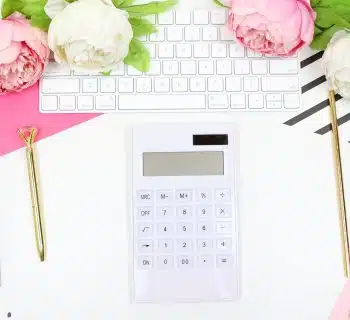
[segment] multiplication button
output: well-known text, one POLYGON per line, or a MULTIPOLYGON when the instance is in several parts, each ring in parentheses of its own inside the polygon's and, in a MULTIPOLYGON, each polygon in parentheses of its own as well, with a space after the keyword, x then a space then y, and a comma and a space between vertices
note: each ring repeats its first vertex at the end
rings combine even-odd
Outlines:
POLYGON ((219 218, 227 218, 232 217, 232 207, 229 205, 217 205, 215 211, 216 209, 216 217, 219 218))
POLYGON ((191 202, 192 200, 192 190, 177 190, 176 193, 176 201, 179 202, 191 202))
POLYGON ((231 194, 230 189, 217 189, 215 192, 215 197, 217 201, 225 202, 226 201, 230 201, 231 199, 231 194))
POLYGON ((158 204, 161 203, 167 203, 172 201, 173 199, 173 191, 171 190, 158 190, 156 193, 156 200, 158 204))
POLYGON ((141 190, 137 191, 137 201, 141 203, 148 203, 153 201, 153 191, 151 190, 141 190))

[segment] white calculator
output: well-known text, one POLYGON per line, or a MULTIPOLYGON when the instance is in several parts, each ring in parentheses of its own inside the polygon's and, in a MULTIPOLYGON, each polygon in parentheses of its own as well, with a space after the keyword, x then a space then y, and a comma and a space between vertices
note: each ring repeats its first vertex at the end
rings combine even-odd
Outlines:
POLYGON ((240 264, 237 184, 236 186, 238 147, 238 134, 233 124, 146 124, 133 127, 131 135, 130 183, 129 212, 131 219, 132 300, 136 302, 189 301, 207 301, 238 300, 240 293, 240 264))

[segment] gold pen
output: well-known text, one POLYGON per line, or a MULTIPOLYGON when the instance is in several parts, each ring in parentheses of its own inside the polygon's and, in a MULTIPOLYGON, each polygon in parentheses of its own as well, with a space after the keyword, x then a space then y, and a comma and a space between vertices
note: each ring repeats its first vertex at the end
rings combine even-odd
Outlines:
POLYGON ((26 153, 27 165, 29 181, 33 215, 35 235, 36 239, 36 245, 40 261, 45 261, 45 249, 46 251, 44 232, 43 222, 40 204, 38 183, 37 176, 35 160, 34 149, 34 144, 37 133, 37 129, 32 127, 25 127, 18 130, 18 133, 24 142, 26 146, 26 153))
POLYGON ((345 277, 350 278, 350 252, 349 239, 346 206, 344 187, 343 174, 341 158, 341 153, 339 140, 338 125, 336 105, 335 97, 335 93, 332 89, 329 92, 330 111, 332 130, 332 135, 333 153, 335 169, 336 181, 337 197, 339 213, 340 227, 340 233, 342 244, 343 265, 344 269, 344 273, 345 277))

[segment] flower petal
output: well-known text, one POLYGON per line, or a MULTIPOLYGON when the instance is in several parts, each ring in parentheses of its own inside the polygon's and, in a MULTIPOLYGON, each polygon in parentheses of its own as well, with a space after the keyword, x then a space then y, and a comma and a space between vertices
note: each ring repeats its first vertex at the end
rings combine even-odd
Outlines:
POLYGON ((3 50, 7 48, 11 45, 12 33, 12 24, 9 22, 5 20, 0 20, 0 50, 3 50))
POLYGON ((6 64, 11 63, 16 60, 22 48, 22 44, 17 42, 12 42, 12 44, 8 47, 5 49, 0 51, 0 64, 6 64))
POLYGON ((44 9, 46 14, 52 19, 59 13, 64 10, 67 5, 69 5, 69 3, 64 0, 48 0, 46 4, 44 9))
POLYGON ((315 15, 311 7, 307 5, 304 1, 300 1, 297 3, 301 14, 301 21, 300 36, 301 38, 307 45, 311 43, 313 39, 314 35, 314 23, 315 15))

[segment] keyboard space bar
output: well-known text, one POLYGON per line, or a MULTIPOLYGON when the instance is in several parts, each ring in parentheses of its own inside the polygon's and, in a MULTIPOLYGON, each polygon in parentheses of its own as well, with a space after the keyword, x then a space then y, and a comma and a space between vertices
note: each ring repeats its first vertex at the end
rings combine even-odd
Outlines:
POLYGON ((180 95, 168 95, 160 94, 162 95, 150 94, 136 94, 130 95, 118 94, 119 102, 119 110, 175 110, 182 109, 180 110, 202 109, 206 109, 206 96, 198 94, 180 95))

